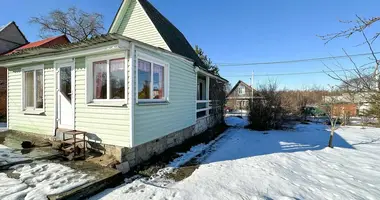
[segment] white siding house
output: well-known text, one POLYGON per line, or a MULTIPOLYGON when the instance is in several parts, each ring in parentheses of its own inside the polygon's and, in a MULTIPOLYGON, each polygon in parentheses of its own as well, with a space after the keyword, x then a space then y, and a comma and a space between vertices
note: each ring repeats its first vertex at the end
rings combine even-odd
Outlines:
POLYGON ((77 130, 87 132, 87 140, 91 143, 102 144, 105 152, 113 155, 121 162, 128 162, 128 166, 133 166, 155 154, 161 153, 166 149, 179 144, 186 139, 207 129, 210 125, 206 123, 210 113, 210 80, 216 80, 226 83, 225 79, 211 74, 205 69, 202 62, 182 34, 146 0, 124 0, 108 34, 82 42, 42 49, 36 48, 22 51, 14 55, 0 56, 0 67, 8 67, 9 92, 8 101, 9 116, 8 123, 10 129, 18 131, 35 133, 53 137, 57 136, 57 130, 77 130), (200 89, 204 95, 200 99, 198 94, 200 89), (203 80, 204 84, 197 84, 203 80))

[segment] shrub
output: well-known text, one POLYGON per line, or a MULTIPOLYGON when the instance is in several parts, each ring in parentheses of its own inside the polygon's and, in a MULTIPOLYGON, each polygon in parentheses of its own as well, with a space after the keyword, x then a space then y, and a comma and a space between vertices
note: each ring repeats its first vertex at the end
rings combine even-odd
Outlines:
POLYGON ((248 127, 252 129, 261 131, 265 130, 276 129, 282 129, 284 122, 285 111, 281 106, 281 94, 277 90, 277 84, 273 83, 268 83, 270 84, 260 86, 257 91, 260 95, 260 98, 252 99, 249 104, 249 110, 248 119, 249 123, 248 127))

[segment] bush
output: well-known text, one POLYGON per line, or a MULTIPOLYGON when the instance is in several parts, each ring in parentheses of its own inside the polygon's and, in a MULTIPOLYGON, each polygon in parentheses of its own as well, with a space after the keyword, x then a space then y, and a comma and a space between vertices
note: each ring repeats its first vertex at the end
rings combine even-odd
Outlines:
POLYGON ((281 106, 281 94, 277 90, 277 85, 274 83, 269 83, 271 84, 260 86, 257 91, 260 95, 260 98, 251 100, 249 104, 249 110, 248 119, 249 123, 248 127, 252 129, 261 131, 265 130, 276 129, 282 129, 284 122, 285 111, 281 106))

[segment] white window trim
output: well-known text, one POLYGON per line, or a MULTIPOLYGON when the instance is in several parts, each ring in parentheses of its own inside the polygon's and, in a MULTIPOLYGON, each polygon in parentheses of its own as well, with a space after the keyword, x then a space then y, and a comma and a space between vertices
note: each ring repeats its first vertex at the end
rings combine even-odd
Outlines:
MULTIPOLYGON (((146 53, 137 52, 137 58, 135 63, 136 81, 135 80, 136 86, 136 92, 135 94, 137 103, 156 103, 169 102, 169 90, 170 82, 169 84, 170 76, 170 67, 169 63, 163 61, 155 57, 145 54, 146 53), (146 61, 151 63, 151 74, 153 73, 153 68, 154 64, 156 64, 164 67, 164 99, 139 99, 138 96, 138 63, 139 59, 146 61)), ((151 75, 151 89, 150 93, 152 96, 153 90, 153 86, 152 88, 153 82, 153 76, 151 75)), ((161 104, 156 104, 159 105, 161 104)))
POLYGON ((21 69, 22 75, 21 97, 22 98, 21 101, 22 101, 21 106, 21 110, 26 114, 43 114, 41 113, 45 112, 45 84, 44 86, 45 80, 45 75, 44 64, 40 64, 42 65, 38 65, 29 67, 25 67, 21 69), (34 71, 34 106, 33 108, 29 107, 26 107, 26 103, 25 98, 26 98, 25 89, 25 72, 29 72, 27 71, 34 71), (36 89, 35 87, 37 83, 36 74, 36 70, 42 70, 42 77, 43 93, 43 108, 36 108, 36 104, 37 94, 36 89))
MULTIPOLYGON (((85 86, 86 92, 86 101, 87 105, 92 104, 96 104, 99 106, 103 105, 101 104, 107 105, 111 102, 114 107, 116 105, 123 106, 128 103, 128 58, 127 51, 123 51, 123 52, 116 53, 102 56, 92 56, 86 57, 86 88, 85 86), (124 99, 94 99, 94 92, 93 90, 94 86, 93 67, 93 63, 106 60, 107 62, 107 87, 111 86, 110 85, 110 80, 109 75, 110 77, 109 68, 109 61, 113 59, 121 59, 119 58, 124 58, 125 76, 125 95, 124 99)), ((107 92, 107 98, 111 97, 110 96, 110 90, 108 87, 107 92)))

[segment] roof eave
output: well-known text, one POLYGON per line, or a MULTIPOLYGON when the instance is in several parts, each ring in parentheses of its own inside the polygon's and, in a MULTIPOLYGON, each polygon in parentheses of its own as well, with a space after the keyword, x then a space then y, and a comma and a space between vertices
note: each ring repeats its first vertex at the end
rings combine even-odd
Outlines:
POLYGON ((8 56, 8 59, 0 59, 0 67, 10 67, 25 64, 31 63, 48 61, 68 58, 85 56, 95 54, 107 52, 119 51, 126 48, 124 44, 121 48, 118 38, 114 40, 103 43, 98 44, 85 47, 81 47, 72 49, 63 50, 61 51, 49 52, 38 54, 24 54, 13 56, 8 56))

